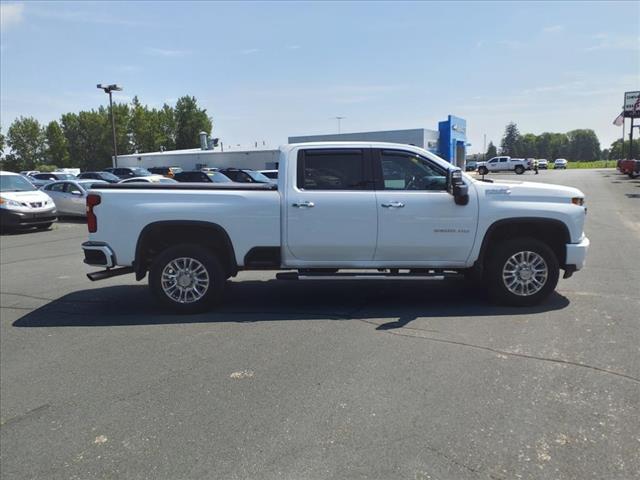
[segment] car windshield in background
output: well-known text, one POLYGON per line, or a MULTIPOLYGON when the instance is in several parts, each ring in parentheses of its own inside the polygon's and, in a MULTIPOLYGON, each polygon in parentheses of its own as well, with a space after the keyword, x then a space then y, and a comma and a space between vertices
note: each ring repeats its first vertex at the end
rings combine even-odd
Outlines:
POLYGON ((256 171, 246 170, 245 173, 249 175, 253 180, 257 182, 268 183, 272 183, 272 180, 267 177, 261 173, 256 171))
POLYGON ((3 192, 27 191, 31 191, 38 190, 29 181, 22 177, 18 175, 0 175, 0 191, 3 192))
POLYGON ((211 178, 213 182, 218 183, 231 183, 232 181, 230 178, 223 174, 219 172, 213 172, 211 173, 207 173, 207 175, 211 178))
POLYGON ((58 179, 59 180, 75 180, 76 178, 75 176, 71 174, 61 173, 56 173, 55 175, 58 179))
POLYGON ((140 168, 132 168, 134 175, 139 177, 150 176, 155 175, 146 169, 140 168))
POLYGON ((114 182, 116 182, 120 180, 117 176, 109 172, 101 172, 100 175, 101 178, 107 181, 114 182))
POLYGON ((159 183, 172 183, 170 184, 178 183, 176 180, 169 178, 161 178, 156 181, 159 183))

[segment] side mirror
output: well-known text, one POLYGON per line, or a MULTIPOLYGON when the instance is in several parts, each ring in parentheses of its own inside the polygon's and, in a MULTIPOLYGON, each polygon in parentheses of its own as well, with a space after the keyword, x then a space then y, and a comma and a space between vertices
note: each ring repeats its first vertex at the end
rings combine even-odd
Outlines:
POLYGON ((469 200, 468 190, 468 186, 464 183, 461 169, 455 168, 448 171, 447 176, 447 190, 454 198, 455 203, 458 205, 467 205, 469 200))

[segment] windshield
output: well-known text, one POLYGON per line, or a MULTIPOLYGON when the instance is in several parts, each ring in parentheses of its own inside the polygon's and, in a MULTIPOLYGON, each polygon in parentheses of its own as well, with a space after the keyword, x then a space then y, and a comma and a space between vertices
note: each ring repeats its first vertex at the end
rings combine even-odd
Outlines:
POLYGON ((225 175, 219 172, 212 172, 214 173, 209 173, 207 174, 211 179, 214 183, 229 183, 233 181, 230 179, 225 175))
POLYGON ((0 175, 0 191, 3 192, 28 191, 32 191, 37 190, 29 181, 22 177, 18 175, 0 175))
POLYGON ((100 172, 99 176, 103 179, 109 181, 115 182, 119 181, 119 178, 115 175, 109 172, 100 172))
POLYGON ((148 176, 152 176, 153 174, 149 171, 146 169, 137 167, 131 169, 135 175, 136 176, 141 177, 148 176))
POLYGON ((55 173, 56 178, 59 180, 73 180, 77 178, 74 175, 65 173, 55 173))
POLYGON ((243 171, 250 176, 254 181, 264 183, 272 183, 272 180, 267 177, 261 173, 256 171, 246 170, 247 171, 243 171))

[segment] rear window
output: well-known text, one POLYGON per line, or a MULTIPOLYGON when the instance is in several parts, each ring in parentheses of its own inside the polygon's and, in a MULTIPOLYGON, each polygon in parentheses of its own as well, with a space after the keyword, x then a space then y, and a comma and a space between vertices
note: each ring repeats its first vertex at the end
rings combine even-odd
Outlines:
POLYGON ((298 157, 298 172, 297 187, 304 190, 362 190, 367 186, 364 156, 362 149, 342 149, 320 150, 301 150, 298 157))

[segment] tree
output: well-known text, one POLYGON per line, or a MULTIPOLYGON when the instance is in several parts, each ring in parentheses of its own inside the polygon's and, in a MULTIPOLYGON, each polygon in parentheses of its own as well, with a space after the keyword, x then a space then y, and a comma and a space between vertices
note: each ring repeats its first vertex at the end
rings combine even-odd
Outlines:
POLYGON ((45 130, 46 146, 46 163, 55 165, 59 167, 67 167, 71 166, 69 160, 69 153, 67 145, 67 141, 60 125, 57 121, 52 121, 47 126, 45 130))
POLYGON ((0 129, 0 158, 1 158, 4 152, 5 141, 5 137, 3 133, 2 135, 1 126, 0 129))
POLYGON ((519 153, 518 150, 518 144, 520 140, 520 134, 516 124, 513 122, 511 122, 506 126, 504 135, 501 144, 502 154, 508 156, 517 157, 519 153))
POLYGON ((567 149, 567 156, 570 160, 579 161, 593 161, 599 159, 600 155, 600 146, 599 141, 594 131, 590 129, 578 129, 567 133, 568 144, 567 149))
POLYGON ((14 168, 22 170, 29 170, 34 168, 38 163, 43 163, 45 150, 45 136, 42 128, 39 122, 34 118, 21 116, 12 123, 7 132, 7 145, 11 148, 12 152, 7 159, 14 168))
POLYGON ((497 156, 497 149, 494 144, 490 141, 487 150, 485 154, 485 157, 487 160, 497 156))
POLYGON ((517 149, 518 156, 526 158, 538 158, 537 140, 537 136, 534 134, 528 133, 521 136, 517 142, 517 149))
MULTIPOLYGON (((610 149, 609 158, 613 160, 624 159, 629 158, 629 151, 630 145, 628 139, 623 143, 622 139, 618 139, 612 143, 610 149)), ((640 142, 634 139, 633 146, 633 153, 632 158, 638 158, 640 155, 640 142)))
POLYGON ((199 133, 203 131, 210 135, 212 128, 212 122, 206 113, 206 109, 202 109, 198 108, 195 97, 189 96, 184 96, 178 99, 175 109, 176 134, 175 139, 175 145, 176 149, 194 148, 199 146, 199 133))

